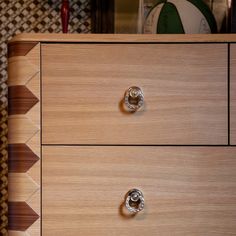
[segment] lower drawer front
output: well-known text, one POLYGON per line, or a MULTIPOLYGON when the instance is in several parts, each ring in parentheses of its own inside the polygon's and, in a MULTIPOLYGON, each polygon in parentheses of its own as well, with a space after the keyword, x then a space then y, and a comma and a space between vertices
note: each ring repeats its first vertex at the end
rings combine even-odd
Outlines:
POLYGON ((43 205, 43 236, 61 235, 66 236, 121 236, 134 235, 138 236, 179 235, 205 235, 223 235, 236 235, 236 148, 209 147, 104 147, 43 147, 43 183, 42 187, 43 205), (145 201, 145 206, 143 210, 135 215, 130 214, 124 205, 125 194, 132 188, 137 188, 142 191, 145 201))

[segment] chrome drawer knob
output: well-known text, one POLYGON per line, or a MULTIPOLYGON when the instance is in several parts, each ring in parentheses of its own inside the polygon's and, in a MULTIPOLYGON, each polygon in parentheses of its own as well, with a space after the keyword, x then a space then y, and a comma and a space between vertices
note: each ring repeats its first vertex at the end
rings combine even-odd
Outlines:
POLYGON ((125 93, 124 102, 126 106, 130 111, 134 112, 141 108, 143 106, 144 102, 144 96, 142 91, 139 87, 133 86, 134 87, 130 87, 125 93))
POLYGON ((140 190, 136 189, 132 189, 126 194, 125 205, 129 212, 133 213, 137 213, 143 210, 144 208, 144 198, 143 194, 140 190))

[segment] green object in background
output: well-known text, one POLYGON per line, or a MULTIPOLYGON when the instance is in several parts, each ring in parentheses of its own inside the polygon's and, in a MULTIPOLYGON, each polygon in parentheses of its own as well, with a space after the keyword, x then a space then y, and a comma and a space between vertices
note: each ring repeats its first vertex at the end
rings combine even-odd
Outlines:
POLYGON ((168 2, 166 3, 165 3, 160 13, 160 14, 157 26, 157 33, 162 34, 166 33, 177 34, 185 34, 184 29, 182 24, 181 19, 176 8, 174 4, 168 2))
POLYGON ((144 33, 172 34, 177 34, 192 33, 190 34, 199 33, 217 33, 217 27, 215 19, 212 13, 206 4, 201 0, 158 0, 154 6, 150 10, 146 17, 144 24, 144 33))

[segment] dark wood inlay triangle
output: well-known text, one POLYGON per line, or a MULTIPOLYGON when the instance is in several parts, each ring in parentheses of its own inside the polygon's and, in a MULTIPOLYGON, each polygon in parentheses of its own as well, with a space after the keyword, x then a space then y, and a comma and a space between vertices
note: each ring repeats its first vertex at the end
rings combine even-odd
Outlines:
POLYGON ((29 207, 27 203, 23 202, 9 202, 8 205, 8 217, 9 221, 8 224, 8 228, 9 230, 20 231, 26 231, 38 218, 39 220, 39 215, 31 208, 29 207))
POLYGON ((34 153, 32 151, 26 144, 10 144, 8 147, 8 153, 9 157, 8 160, 8 164, 9 172, 24 173, 28 171, 38 160, 39 162, 39 157, 34 153))
POLYGON ((10 86, 8 92, 8 98, 9 103, 8 110, 9 115, 22 114, 24 114, 28 112, 33 106, 39 102, 39 99, 25 86, 20 85, 18 86, 10 86))
POLYGON ((24 56, 28 54, 38 43, 39 42, 12 42, 14 43, 9 43, 8 46, 8 58, 16 56, 24 56))

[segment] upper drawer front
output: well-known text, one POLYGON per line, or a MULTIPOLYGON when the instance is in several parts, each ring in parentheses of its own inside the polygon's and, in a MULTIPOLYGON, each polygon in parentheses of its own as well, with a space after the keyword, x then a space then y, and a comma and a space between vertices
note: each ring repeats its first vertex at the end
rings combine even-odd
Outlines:
POLYGON ((43 144, 49 144, 193 144, 227 144, 227 132, 227 45, 223 44, 43 44, 42 49, 42 82, 43 88, 42 92, 43 112, 43 144), (123 99, 125 91, 132 86, 139 86, 144 92, 144 105, 141 110, 135 113, 126 112, 123 108, 123 99))
POLYGON ((231 64, 230 62, 231 70, 231 75, 230 79, 231 89, 230 93, 231 97, 231 102, 230 100, 231 108, 231 116, 230 120, 231 134, 230 133, 231 138, 230 141, 232 145, 236 145, 236 44, 231 44, 231 64))

